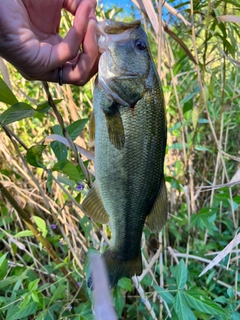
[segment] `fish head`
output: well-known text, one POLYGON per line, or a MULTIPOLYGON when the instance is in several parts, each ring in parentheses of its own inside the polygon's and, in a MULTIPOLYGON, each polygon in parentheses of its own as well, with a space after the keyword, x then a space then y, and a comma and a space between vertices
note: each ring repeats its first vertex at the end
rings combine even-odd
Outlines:
POLYGON ((150 80, 152 72, 152 67, 153 65, 146 34, 142 28, 140 21, 135 21, 131 23, 126 23, 109 20, 105 20, 98 23, 98 30, 99 38, 98 42, 99 46, 99 50, 102 54, 100 58, 98 78, 99 85, 106 93, 110 97, 117 102, 124 106, 128 106, 132 107, 138 100, 142 98, 145 92, 150 88, 152 88, 152 84, 150 80))

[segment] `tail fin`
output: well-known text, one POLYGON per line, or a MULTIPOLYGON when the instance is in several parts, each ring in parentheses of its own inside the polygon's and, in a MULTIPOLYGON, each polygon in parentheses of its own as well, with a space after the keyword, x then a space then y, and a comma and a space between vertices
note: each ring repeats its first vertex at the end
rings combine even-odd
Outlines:
MULTIPOLYGON (((111 248, 110 248, 104 252, 102 256, 103 259, 105 263, 106 271, 107 269, 109 283, 111 288, 115 286, 117 284, 118 280, 122 278, 123 277, 129 277, 129 278, 135 275, 140 275, 142 272, 142 265, 141 252, 139 252, 139 254, 136 258, 129 260, 126 261, 120 258, 118 254, 111 248)), ((88 279, 87 283, 88 287, 92 289, 94 288, 94 284, 92 282, 92 277, 91 275, 88 279)))
POLYGON ((129 277, 129 278, 135 275, 140 275, 142 272, 142 265, 141 252, 139 252, 139 254, 136 258, 129 260, 126 261, 121 259, 118 255, 113 249, 109 248, 110 249, 106 250, 102 256, 104 260, 108 274, 110 285, 110 287, 114 287, 117 283, 120 278, 125 277, 129 277))

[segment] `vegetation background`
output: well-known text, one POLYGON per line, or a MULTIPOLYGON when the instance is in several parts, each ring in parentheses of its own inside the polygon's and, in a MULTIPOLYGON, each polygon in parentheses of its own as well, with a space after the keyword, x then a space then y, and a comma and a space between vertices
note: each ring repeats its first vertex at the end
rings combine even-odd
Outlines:
MULTIPOLYGON (((119 319, 240 319, 239 255, 240 171, 240 137, 239 133, 240 121, 240 5, 239 1, 203 0, 179 1, 133 0, 132 9, 126 13, 120 8, 114 6, 107 9, 100 2, 97 10, 98 20, 107 18, 131 21, 139 16, 148 35, 153 57, 160 75, 165 95, 168 125, 168 142, 165 167, 169 201, 169 218, 163 231, 159 234, 152 234, 145 227, 142 240, 143 272, 141 276, 121 280, 112 292, 113 302, 119 319), (141 13, 133 9, 136 5, 142 9, 141 13), (209 270, 199 277, 206 266, 209 270)), ((47 84, 26 81, 12 67, 1 59, 0 100, 0 280, 0 319, 14 320, 93 319, 91 292, 86 289, 85 267, 89 251, 104 252, 112 235, 108 226, 95 224, 82 213, 80 203, 88 191, 94 178, 93 155, 94 147, 88 143, 88 122, 92 109, 93 80, 81 88, 67 85, 47 84)), ((71 17, 64 11, 62 18, 61 32, 63 36, 71 24, 71 17)))

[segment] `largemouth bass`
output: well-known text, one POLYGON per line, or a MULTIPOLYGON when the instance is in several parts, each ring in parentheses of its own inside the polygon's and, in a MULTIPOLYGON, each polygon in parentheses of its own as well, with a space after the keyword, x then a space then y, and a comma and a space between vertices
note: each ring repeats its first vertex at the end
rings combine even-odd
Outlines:
POLYGON ((164 99, 159 77, 152 59, 146 35, 139 22, 127 23, 106 20, 97 24, 100 33, 99 46, 102 53, 99 63, 99 72, 95 82, 94 93, 95 141, 95 162, 96 184, 89 192, 82 205, 83 210, 88 216, 101 223, 107 223, 110 218, 112 233, 112 240, 111 245, 102 255, 105 262, 111 287, 115 286, 120 278, 140 275, 142 271, 141 248, 141 237, 145 221, 151 230, 160 231, 166 222, 167 214, 167 196, 163 171, 166 143, 166 123, 164 99))

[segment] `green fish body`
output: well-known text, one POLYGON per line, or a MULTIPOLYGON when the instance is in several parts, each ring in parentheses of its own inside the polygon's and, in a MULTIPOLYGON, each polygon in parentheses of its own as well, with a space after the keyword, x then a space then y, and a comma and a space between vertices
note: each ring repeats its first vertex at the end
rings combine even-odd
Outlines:
POLYGON ((166 122, 164 100, 161 84, 150 53, 146 35, 138 21, 129 24, 107 20, 102 22, 99 28, 102 34, 99 40, 99 45, 103 53, 100 59, 98 77, 95 82, 94 93, 95 151, 95 162, 96 186, 92 188, 82 204, 83 210, 86 214, 101 223, 107 223, 110 216, 112 235, 111 246, 103 253, 111 287, 115 286, 120 278, 140 275, 142 271, 141 252, 141 237, 145 221, 151 230, 160 231, 166 222, 167 214, 167 196, 163 172, 166 143, 166 122))

